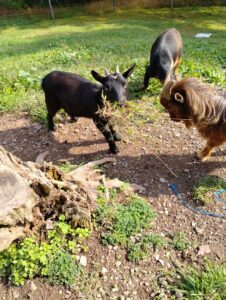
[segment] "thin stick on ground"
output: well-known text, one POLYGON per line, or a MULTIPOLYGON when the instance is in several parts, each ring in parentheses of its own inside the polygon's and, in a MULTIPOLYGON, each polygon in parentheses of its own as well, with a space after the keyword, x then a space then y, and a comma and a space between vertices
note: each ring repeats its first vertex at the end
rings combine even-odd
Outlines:
POLYGON ((157 154, 153 153, 153 154, 157 159, 161 161, 164 166, 169 170, 171 174, 175 176, 177 179, 177 176, 168 166, 157 154))

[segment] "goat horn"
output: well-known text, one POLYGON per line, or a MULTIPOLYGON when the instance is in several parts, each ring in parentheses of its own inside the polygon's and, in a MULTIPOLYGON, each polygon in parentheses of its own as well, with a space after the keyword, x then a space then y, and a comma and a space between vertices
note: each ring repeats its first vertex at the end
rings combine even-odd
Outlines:
POLYGON ((162 96, 163 97, 167 99, 170 100, 171 91, 174 83, 176 82, 173 81, 169 81, 164 85, 163 89, 162 96))
POLYGON ((120 72, 119 69, 119 65, 116 66, 116 71, 114 72, 119 73, 120 72))
POLYGON ((105 72, 106 77, 107 76, 110 75, 110 71, 109 73, 108 69, 104 68, 105 72))

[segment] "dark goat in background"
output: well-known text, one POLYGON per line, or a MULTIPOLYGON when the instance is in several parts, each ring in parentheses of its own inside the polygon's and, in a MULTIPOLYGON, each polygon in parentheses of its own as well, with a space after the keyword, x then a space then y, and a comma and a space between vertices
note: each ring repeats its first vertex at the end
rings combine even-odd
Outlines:
POLYGON ((45 94, 45 98, 48 114, 48 127, 50 131, 54 130, 54 125, 53 118, 59 109, 64 109, 66 113, 70 116, 72 120, 81 117, 91 118, 97 127, 104 136, 108 143, 111 153, 116 153, 119 151, 115 141, 119 141, 120 137, 115 130, 113 126, 109 121, 110 120, 100 116, 98 109, 104 107, 104 97, 108 101, 113 102, 117 102, 122 106, 123 106, 127 97, 127 80, 133 71, 135 66, 134 64, 132 67, 127 70, 121 75, 117 66, 116 72, 111 74, 106 70, 106 76, 102 76, 92 69, 91 74, 100 84, 95 84, 88 80, 78 75, 71 73, 59 71, 54 71, 50 73, 43 78, 42 85, 45 94))
POLYGON ((165 84, 168 80, 172 80, 177 79, 176 76, 177 70, 179 66, 181 59, 183 50, 183 46, 182 41, 180 34, 176 29, 172 28, 167 30, 160 35, 156 40, 153 45, 151 49, 150 58, 150 64, 147 66, 144 78, 144 82, 141 90, 145 90, 148 86, 150 78, 155 78, 159 79, 162 84, 165 84))

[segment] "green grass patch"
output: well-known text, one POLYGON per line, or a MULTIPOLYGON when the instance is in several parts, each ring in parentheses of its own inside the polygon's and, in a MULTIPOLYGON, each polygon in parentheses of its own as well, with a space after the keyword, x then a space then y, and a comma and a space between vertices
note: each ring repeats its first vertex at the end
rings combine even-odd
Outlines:
POLYGON ((209 176, 205 176, 196 182, 196 183, 193 190, 194 198, 199 204, 207 204, 213 201, 212 196, 213 193, 217 191, 222 189, 226 189, 226 182, 225 180, 221 178, 208 175, 209 176))
POLYGON ((184 52, 182 64, 179 71, 182 75, 199 77, 208 82, 221 86, 226 87, 225 68, 225 42, 226 22, 225 17, 226 7, 211 7, 209 8, 177 8, 173 10, 167 9, 135 9, 113 12, 100 15, 85 15, 74 8, 58 10, 54 22, 45 15, 9 18, 6 23, 4 18, 0 17, 1 45, 0 54, 1 64, 0 85, 0 112, 15 111, 26 111, 35 119, 45 123, 46 117, 44 95, 40 87, 41 79, 49 72, 55 69, 74 72, 94 81, 90 73, 91 69, 95 69, 99 72, 103 72, 104 66, 115 71, 116 64, 120 64, 120 70, 124 71, 135 62, 137 66, 129 80, 130 98, 134 100, 142 100, 135 105, 139 106, 142 101, 152 102, 152 110, 159 109, 158 97, 162 87, 157 80, 151 80, 149 87, 145 92, 139 93, 134 91, 142 85, 146 65, 149 59, 150 49, 157 36, 166 28, 175 27, 181 32, 184 45, 184 52), (206 31, 213 33, 210 39, 200 39, 194 38, 195 33, 206 31))
POLYGON ((183 269, 177 270, 178 279, 176 280, 175 284, 171 286, 171 290, 182 293, 184 299, 192 299, 197 300, 210 299, 221 300, 226 299, 226 268, 225 264, 218 265, 218 264, 210 262, 206 262, 203 271, 195 267, 190 267, 184 270, 183 269))
POLYGON ((78 252, 78 245, 80 249, 86 249, 86 246, 83 241, 90 235, 89 230, 80 228, 74 229, 65 221, 65 217, 61 216, 59 221, 55 225, 54 229, 48 231, 47 234, 46 240, 39 242, 35 236, 26 238, 16 244, 12 244, 9 248, 0 253, 0 277, 8 279, 12 284, 19 285, 23 285, 26 279, 31 279, 35 276, 39 276, 47 278, 50 283, 57 284, 70 285, 74 283, 81 270, 80 266, 76 262, 75 257, 78 252))
POLYGON ((189 248, 190 247, 190 243, 187 238, 185 233, 182 231, 177 232, 174 236, 173 239, 170 244, 171 244, 171 246, 177 250, 182 251, 183 251, 189 248))
POLYGON ((141 237, 140 241, 135 242, 130 242, 128 246, 128 252, 127 257, 129 261, 137 262, 140 260, 144 259, 147 255, 150 250, 151 252, 151 247, 152 247, 154 251, 163 247, 167 245, 166 244, 165 238, 158 234, 148 233, 150 234, 146 234, 142 237, 141 237))
POLYGON ((146 228, 150 228, 151 222, 155 215, 149 204, 143 199, 135 195, 131 196, 127 204, 117 204, 113 203, 111 204, 107 204, 99 208, 96 213, 96 218, 97 222, 104 224, 106 221, 108 224, 108 230, 102 234, 102 243, 106 245, 108 244, 112 245, 119 244, 125 246, 127 245, 131 237, 141 232, 146 228))
POLYGON ((75 165, 73 165, 68 161, 65 162, 59 165, 59 168, 63 171, 67 173, 68 173, 75 169, 75 165))
POLYGON ((127 253, 127 259, 134 262, 137 262, 147 256, 149 251, 153 251, 166 245, 165 239, 161 235, 152 233, 149 232, 155 216, 154 212, 150 205, 146 201, 145 199, 135 194, 129 196, 125 196, 120 189, 114 189, 109 192, 110 199, 106 200, 104 187, 100 185, 99 190, 99 201, 98 199, 99 207, 94 216, 97 229, 100 229, 101 241, 103 245, 119 245, 125 249, 127 253), (118 201, 120 198, 120 204, 118 201))

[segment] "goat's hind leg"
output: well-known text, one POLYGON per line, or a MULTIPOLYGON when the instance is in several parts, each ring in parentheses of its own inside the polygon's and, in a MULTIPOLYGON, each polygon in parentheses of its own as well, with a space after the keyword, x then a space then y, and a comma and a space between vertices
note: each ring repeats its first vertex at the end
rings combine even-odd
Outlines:
POLYGON ((208 160, 207 159, 211 154, 213 147, 209 146, 208 143, 207 144, 204 149, 201 150, 196 153, 198 159, 202 161, 208 160))
POLYGON ((151 73, 151 67, 149 64, 146 68, 144 78, 144 79, 142 87, 137 91, 142 91, 146 90, 149 84, 149 79, 150 79, 152 74, 151 73))
POLYGON ((208 140, 207 144, 206 145, 203 150, 197 151, 197 153, 196 154, 198 159, 201 159, 199 160, 204 161, 208 159, 208 157, 210 157, 213 150, 213 148, 214 148, 221 145, 224 142, 220 140, 216 141, 208 140))
POLYGON ((47 112, 48 130, 50 131, 54 131, 55 129, 54 123, 53 119, 55 115, 60 108, 56 100, 53 96, 52 94, 47 94, 46 92, 45 97, 45 99, 47 108, 47 112))

